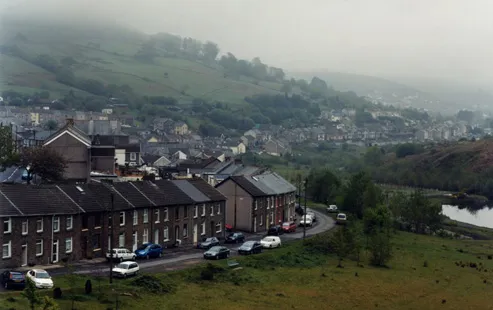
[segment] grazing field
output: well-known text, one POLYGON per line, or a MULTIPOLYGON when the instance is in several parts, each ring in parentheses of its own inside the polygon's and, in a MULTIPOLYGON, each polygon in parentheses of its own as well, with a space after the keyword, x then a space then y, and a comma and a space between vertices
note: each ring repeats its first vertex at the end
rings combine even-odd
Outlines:
MULTIPOLYGON (((141 282, 139 288, 131 283, 136 279, 115 280, 114 292, 104 283, 99 290, 97 280, 92 280, 93 293, 85 296, 83 289, 86 277, 76 277, 77 292, 75 305, 77 309, 115 309, 116 295, 122 309, 342 309, 493 309, 491 302, 493 287, 493 241, 452 240, 398 232, 394 239, 394 254, 388 268, 374 268, 365 263, 363 267, 357 267, 355 261, 347 260, 343 262, 344 268, 336 268, 337 260, 334 256, 316 251, 314 245, 322 245, 327 238, 327 234, 316 237, 305 246, 300 241, 266 253, 238 259, 243 268, 239 270, 229 270, 225 261, 215 262, 211 265, 203 264, 172 272, 155 274, 161 286, 160 292, 150 293, 141 282), (208 278, 212 272, 213 279, 208 278)), ((0 294, 0 309, 27 309, 27 304, 18 292, 0 294)), ((70 309, 70 291, 63 288, 70 286, 67 276, 55 279, 56 286, 62 287, 64 297, 58 301, 62 309, 70 309)))

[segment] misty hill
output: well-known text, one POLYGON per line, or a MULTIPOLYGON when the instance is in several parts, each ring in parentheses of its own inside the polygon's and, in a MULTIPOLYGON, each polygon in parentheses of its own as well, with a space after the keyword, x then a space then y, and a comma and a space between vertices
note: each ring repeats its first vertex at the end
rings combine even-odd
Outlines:
MULTIPOLYGON (((133 93, 150 96, 170 96, 182 99, 200 98, 232 102, 243 101, 243 97, 257 94, 277 94, 282 85, 274 78, 268 80, 239 75, 227 74, 215 61, 208 61, 199 45, 206 44, 189 38, 183 39, 187 46, 175 43, 177 36, 162 34, 151 36, 132 30, 117 26, 85 25, 72 25, 46 22, 34 23, 3 20, 0 35, 1 40, 0 89, 31 93, 43 90, 49 91, 52 99, 62 97, 70 91, 83 94, 103 95, 101 87, 111 85, 115 90, 128 89, 129 85, 133 93)), ((216 56, 219 50, 211 50, 216 56)), ((211 43, 210 48, 214 49, 215 44, 211 43)))

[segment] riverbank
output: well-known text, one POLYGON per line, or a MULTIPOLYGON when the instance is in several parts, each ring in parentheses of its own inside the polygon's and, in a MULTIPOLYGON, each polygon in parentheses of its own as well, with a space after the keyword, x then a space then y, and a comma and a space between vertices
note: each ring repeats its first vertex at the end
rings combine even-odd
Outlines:
MULTIPOLYGON (((493 241, 455 240, 398 232, 394 239, 394 252, 388 268, 376 268, 366 264, 362 267, 357 267, 355 261, 343 261, 344 268, 337 268, 336 256, 315 251, 312 246, 304 246, 302 242, 296 242, 262 254, 237 259, 242 269, 234 270, 228 267, 226 261, 213 262, 211 266, 206 263, 183 270, 156 274, 157 282, 151 279, 136 284, 134 279, 116 280, 112 288, 92 277, 75 276, 72 286, 77 288, 75 292, 76 308, 98 310, 115 309, 115 302, 118 298, 120 309, 277 309, 367 309, 371 308, 386 309, 435 309, 440 307, 446 309, 491 309, 490 295, 493 288, 493 241), (83 293, 86 279, 92 279, 93 292, 90 296, 83 293)), ((0 309, 27 309, 27 303, 19 292, 0 294, 0 309)), ((54 278, 56 286, 62 286, 63 298, 58 300, 61 309, 70 309, 70 291, 64 288, 71 286, 69 276, 54 278)), ((316 238, 320 242, 329 238, 328 233, 316 238)))

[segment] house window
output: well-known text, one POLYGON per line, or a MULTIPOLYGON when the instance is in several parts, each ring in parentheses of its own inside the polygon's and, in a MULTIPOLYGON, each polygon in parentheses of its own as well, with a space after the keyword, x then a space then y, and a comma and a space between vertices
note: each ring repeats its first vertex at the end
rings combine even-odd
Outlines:
POLYGON ((188 210, 187 206, 185 206, 183 207, 184 211, 184 218, 188 218, 188 210))
POLYGON ((211 211, 210 214, 212 217, 214 214, 214 207, 213 204, 210 208, 211 211))
POLYGON ((164 227, 163 231, 163 235, 164 241, 165 242, 169 241, 169 232, 168 227, 164 227))
POLYGON ((164 221, 168 221, 169 219, 169 215, 168 208, 164 208, 163 213, 164 211, 164 221))
POLYGON ((73 216, 67 216, 66 219, 66 229, 69 230, 73 229, 73 216))
POLYGON ((41 218, 37 220, 36 223, 36 229, 38 233, 42 232, 43 230, 43 219, 41 218))
POLYGON ((216 225, 216 233, 220 233, 222 230, 222 223, 220 222, 219 221, 216 225))
POLYGON ((188 228, 186 222, 183 227, 183 238, 186 238, 188 235, 188 228))
POLYGON ((154 236, 154 242, 155 244, 159 244, 159 229, 155 229, 154 236))
POLYGON ((175 207, 175 219, 178 220, 179 218, 179 207, 175 207))
POLYGON ((125 233, 123 232, 122 231, 119 235, 119 247, 124 247, 125 245, 125 233))
POLYGON ((262 226, 263 224, 263 216, 260 216, 260 221, 259 226, 262 226))
POLYGON ((4 234, 11 233, 12 227, 12 222, 10 217, 4 220, 4 234))
POLYGON ((274 222, 274 214, 275 213, 271 212, 270 219, 270 224, 273 224, 274 222))
POLYGON ((206 207, 204 203, 202 206, 202 214, 200 215, 205 216, 206 211, 206 207))
POLYGON ((144 209, 143 212, 143 223, 148 223, 148 209, 144 209))
POLYGON ((159 209, 155 209, 155 223, 159 223, 160 221, 160 211, 159 209))
POLYGON ((67 253, 71 253, 72 251, 72 238, 66 238, 65 241, 65 252, 67 253))
POLYGON ((202 222, 201 225, 201 235, 205 235, 206 233, 206 227, 205 222, 202 222))
POLYGON ((2 249, 2 258, 10 258, 11 256, 11 241, 7 242, 9 243, 4 243, 2 249))
POLYGON ((53 231, 55 232, 59 232, 60 228, 60 221, 59 217, 53 217, 53 231))
POLYGON ((148 243, 148 230, 146 227, 143 231, 142 239, 143 237, 143 243, 148 243))
POLYGON ((139 211, 135 210, 133 212, 133 225, 137 225, 138 223, 138 212, 139 211))
POLYGON ((220 215, 221 213, 221 204, 217 204, 217 215, 220 215))
POLYGON ((120 226, 124 226, 125 224, 125 212, 120 212, 119 219, 120 226))
POLYGON ((254 210, 257 210, 258 208, 258 202, 259 201, 255 200, 254 210))
POLYGON ((198 206, 195 205, 194 208, 194 218, 197 218, 198 216, 198 206))
POLYGON ((130 152, 130 159, 131 161, 135 161, 137 156, 136 157, 136 153, 132 152, 131 154, 130 152))
POLYGON ((23 220, 22 223, 22 235, 27 235, 28 233, 28 220, 26 219, 27 220, 23 220))
POLYGON ((37 241, 36 239, 36 256, 42 256, 43 254, 43 241, 42 239, 38 239, 37 241))

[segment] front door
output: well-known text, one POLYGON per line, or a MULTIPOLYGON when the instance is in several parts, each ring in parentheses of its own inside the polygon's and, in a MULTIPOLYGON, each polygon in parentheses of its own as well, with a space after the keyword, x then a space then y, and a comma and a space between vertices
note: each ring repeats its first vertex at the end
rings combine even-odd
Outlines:
POLYGON ((53 242, 52 251, 52 263, 57 263, 59 259, 59 242, 60 241, 56 240, 53 242))
POLYGON ((198 236, 197 225, 196 223, 193 227, 193 242, 195 245, 198 241, 198 236))
POLYGON ((132 251, 136 251, 138 246, 138 233, 139 232, 135 231, 133 233, 133 242, 132 251))
POLYGON ((210 226, 210 235, 211 237, 215 235, 215 222, 213 221, 211 221, 210 226))
POLYGON ((22 245, 22 258, 21 256, 22 262, 22 266, 27 266, 28 262, 27 244, 23 244, 25 245, 22 245))

